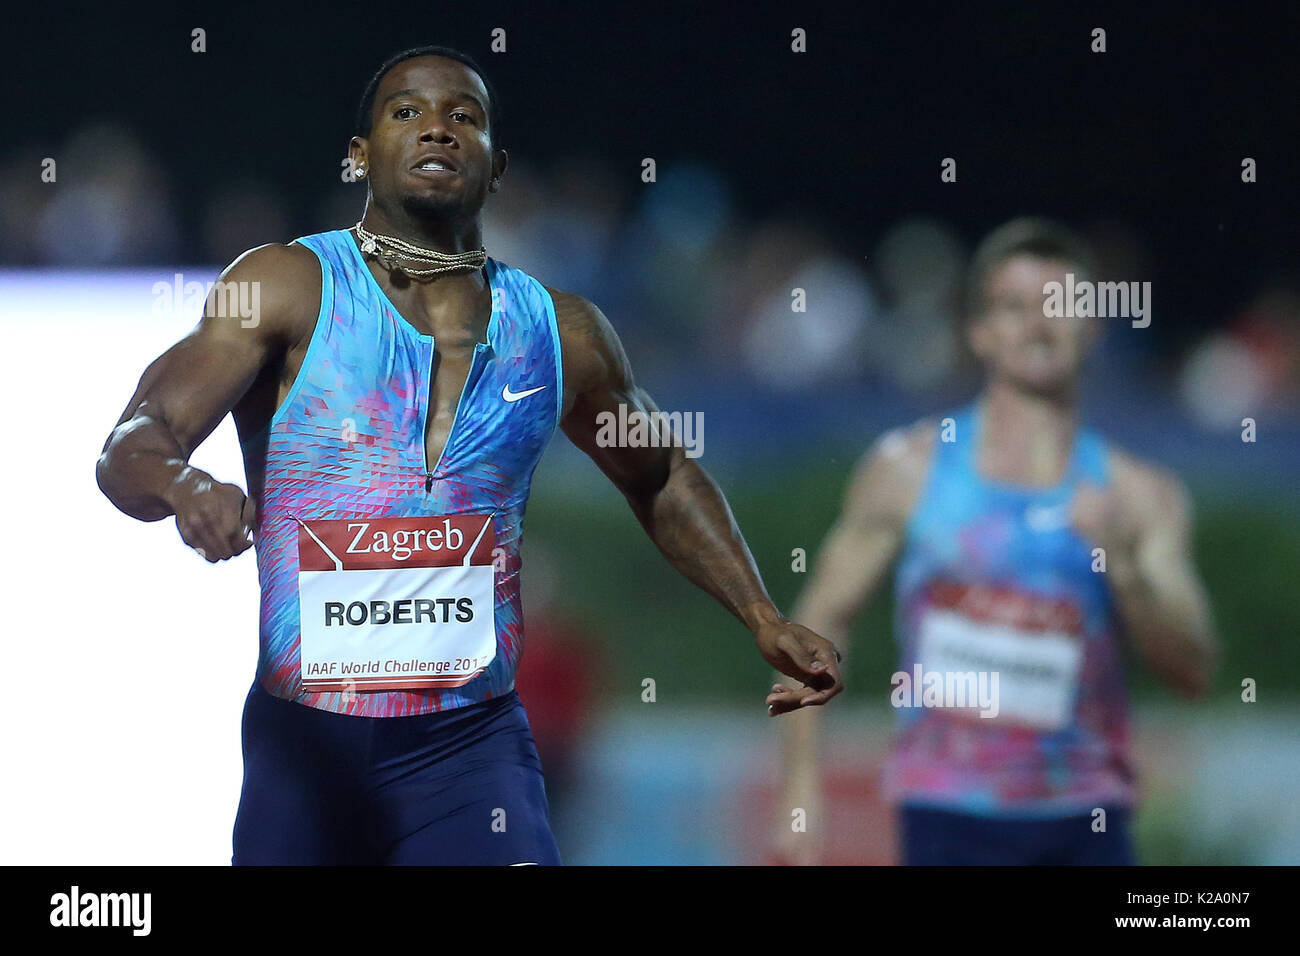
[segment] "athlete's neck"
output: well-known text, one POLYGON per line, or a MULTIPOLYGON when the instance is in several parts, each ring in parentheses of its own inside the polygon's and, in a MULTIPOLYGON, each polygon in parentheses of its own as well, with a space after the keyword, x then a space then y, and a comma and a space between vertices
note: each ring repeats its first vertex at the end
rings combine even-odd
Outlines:
MULTIPOLYGON (((485 313, 481 300, 488 281, 486 269, 453 271, 416 282, 399 272, 391 272, 371 262, 370 270, 392 294, 409 295, 418 303, 405 318, 427 322, 431 328, 438 328, 448 315, 456 325, 463 325, 481 340, 485 313)), ((472 222, 457 224, 444 219, 435 222, 412 218, 403 214, 387 214, 369 202, 362 218, 362 226, 371 233, 389 236, 445 253, 459 253, 482 248, 480 225, 476 215, 472 222)))
POLYGON ((476 250, 483 247, 481 224, 477 215, 469 219, 460 220, 452 218, 414 215, 404 210, 384 210, 372 203, 368 203, 361 221, 363 227, 370 232, 395 238, 439 252, 451 254, 476 250))
POLYGON ((981 471, 992 477, 1034 485, 1050 485, 1060 481, 1068 465, 1078 421, 1076 393, 1073 388, 1049 395, 1032 393, 995 379, 986 388, 980 400, 982 426, 977 460, 981 471))

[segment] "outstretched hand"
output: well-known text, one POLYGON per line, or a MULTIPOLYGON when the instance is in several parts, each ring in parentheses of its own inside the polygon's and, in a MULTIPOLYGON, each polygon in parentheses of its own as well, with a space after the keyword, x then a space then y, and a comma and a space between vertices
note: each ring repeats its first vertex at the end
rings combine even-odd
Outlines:
POLYGON ((844 689, 839 668, 840 654, 832 643, 807 628, 792 622, 782 620, 761 625, 754 635, 759 650, 767 662, 780 672, 800 681, 804 686, 798 689, 776 683, 766 700, 769 716, 776 716, 808 706, 821 706, 844 689))

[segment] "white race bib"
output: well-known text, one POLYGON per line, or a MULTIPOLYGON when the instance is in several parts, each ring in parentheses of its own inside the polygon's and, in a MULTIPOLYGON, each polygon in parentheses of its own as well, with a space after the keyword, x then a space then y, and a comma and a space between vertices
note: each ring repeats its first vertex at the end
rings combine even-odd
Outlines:
POLYGON ((495 538, 491 514, 372 519, 299 521, 299 604, 301 627, 301 677, 304 688, 314 691, 357 690, 398 690, 461 686, 480 674, 496 656, 494 567, 492 560, 495 538))
POLYGON ((1080 636, 1062 631, 1045 631, 1020 628, 999 620, 978 620, 951 608, 929 607, 922 614, 918 639, 918 662, 924 672, 959 675, 968 673, 997 675, 996 720, 1022 724, 1040 730, 1058 730, 1069 724, 1078 688, 1084 641, 1080 636))

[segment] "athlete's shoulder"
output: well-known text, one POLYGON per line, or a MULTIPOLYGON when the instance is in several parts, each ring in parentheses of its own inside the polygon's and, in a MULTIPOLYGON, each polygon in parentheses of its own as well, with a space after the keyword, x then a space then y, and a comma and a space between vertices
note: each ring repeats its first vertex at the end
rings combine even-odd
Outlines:
POLYGON ((594 337, 600 337, 607 329, 612 331, 609 321, 595 304, 582 296, 543 285, 544 289, 549 293, 554 303, 557 323, 562 336, 567 335, 594 337))
POLYGON ((590 388, 630 379, 631 374, 623 348, 611 323, 597 306, 584 297, 547 286, 543 286, 554 302, 557 327, 560 339, 565 379, 579 394, 590 388))
POLYGON ((311 332, 318 312, 323 282, 320 262, 312 251, 297 242, 285 243, 270 243, 250 249, 238 256, 222 273, 221 280, 228 286, 234 283, 249 283, 256 291, 259 311, 258 324, 265 334, 277 334, 294 341, 311 332))
POLYGON ((302 245, 295 242, 286 244, 272 243, 253 248, 236 257, 222 274, 222 280, 256 282, 263 309, 270 307, 277 312, 303 304, 303 296, 314 291, 318 296, 322 286, 321 266, 314 253, 302 245))
POLYGON ((940 420, 936 417, 927 417, 908 424, 884 431, 869 447, 860 461, 860 468, 865 469, 871 467, 887 472, 901 479, 922 477, 928 467, 939 432, 940 420))
POLYGON ((281 283, 314 278, 319 286, 320 271, 317 258, 313 252, 300 243, 295 241, 287 243, 270 243, 249 249, 233 260, 227 270, 258 274, 274 283, 281 283))
POLYGON ((851 510, 863 513, 888 513, 903 523, 915 505, 928 472, 939 430, 938 418, 926 418, 885 431, 867 449, 859 459, 850 483, 848 503, 851 510))

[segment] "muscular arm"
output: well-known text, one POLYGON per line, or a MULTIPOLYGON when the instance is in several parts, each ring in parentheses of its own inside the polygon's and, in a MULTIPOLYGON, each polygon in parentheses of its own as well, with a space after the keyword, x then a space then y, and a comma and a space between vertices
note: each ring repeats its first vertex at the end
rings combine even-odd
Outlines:
POLYGON ((1190 496, 1177 476, 1142 465, 1117 453, 1114 484, 1119 508, 1128 515, 1116 521, 1133 529, 1127 536, 1111 534, 1112 547, 1108 548, 1106 574, 1121 618, 1138 654, 1157 676, 1182 695, 1195 699, 1207 694, 1216 668, 1218 649, 1206 592, 1192 561, 1190 496))
POLYGON ((906 431, 892 431, 881 438, 861 460, 849 484, 840 515, 826 537, 809 580, 796 606, 799 618, 843 648, 848 647, 852 624, 879 584, 899 550, 906 525, 926 470, 934 429, 923 424, 906 431))
POLYGON ((591 458, 622 493, 654 544, 680 573, 712 595, 750 630, 765 658, 784 673, 799 677, 816 689, 804 698, 804 705, 822 704, 841 690, 835 651, 829 642, 783 617, 768 596, 752 557, 722 493, 701 466, 677 443, 664 447, 628 447, 600 442, 602 412, 618 417, 619 405, 627 406, 627 415, 659 411, 647 392, 635 384, 622 344, 602 312, 583 298, 551 289, 562 338, 566 390, 573 398, 561 425, 570 439, 591 458))
MULTIPOLYGON (((839 517, 824 541, 810 579, 794 609, 797 618, 847 651, 853 622, 879 587, 902 544, 905 528, 925 476, 934 435, 933 427, 925 423, 885 435, 864 455, 851 479, 839 517)), ((820 714, 814 710, 792 714, 782 727, 780 747, 784 797, 776 843, 779 854, 788 862, 812 863, 820 858, 824 837, 819 771, 820 714), (809 824, 806 833, 792 831, 789 814, 797 807, 805 811, 809 824)))
MULTIPOLYGON (((98 486, 116 507, 139 520, 155 521, 179 512, 180 499, 212 490, 212 478, 187 464, 192 453, 237 403, 266 364, 279 356, 301 331, 306 312, 314 317, 320 289, 319 269, 310 251, 293 247, 265 246, 245 254, 228 268, 221 277, 224 283, 257 282, 259 291, 257 316, 247 319, 230 315, 217 286, 206 304, 204 316, 192 332, 149 365, 108 438, 95 468, 98 486), (317 294, 313 303, 310 293, 313 284, 317 294)), ((229 542, 236 554, 248 545, 229 542)))

